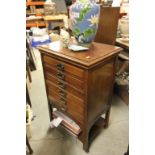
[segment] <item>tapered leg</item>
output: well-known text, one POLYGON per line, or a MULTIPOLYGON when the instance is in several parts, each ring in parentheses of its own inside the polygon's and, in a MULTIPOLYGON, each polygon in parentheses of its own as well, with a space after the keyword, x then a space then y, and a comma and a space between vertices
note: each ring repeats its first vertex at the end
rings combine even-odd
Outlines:
POLYGON ((29 154, 33 154, 33 151, 29 143, 29 141, 26 135, 26 144, 29 150, 29 154))
POLYGON ((109 124, 109 119, 110 115, 111 105, 110 107, 107 111, 105 115, 105 123, 104 128, 107 128, 109 124))
POLYGON ((128 147, 127 152, 123 155, 129 155, 129 144, 128 147))
POLYGON ((87 132, 84 138, 83 147, 83 148, 88 154, 89 150, 89 132, 87 132))
POLYGON ((53 110, 52 105, 49 99, 48 100, 48 108, 49 112, 50 122, 53 118, 53 110))
POLYGON ((88 140, 85 140, 83 144, 83 148, 88 154, 89 150, 89 144, 88 140))
POLYGON ((32 109, 32 106, 29 93, 27 83, 26 86, 26 101, 30 106, 32 109))

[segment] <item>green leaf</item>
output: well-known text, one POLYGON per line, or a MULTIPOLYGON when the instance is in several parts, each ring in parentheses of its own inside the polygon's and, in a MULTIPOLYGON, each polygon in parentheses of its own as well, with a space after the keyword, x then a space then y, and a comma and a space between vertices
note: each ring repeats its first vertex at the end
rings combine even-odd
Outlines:
POLYGON ((77 20, 78 22, 82 22, 86 14, 91 10, 91 6, 86 7, 88 8, 84 8, 80 10, 79 18, 77 20))
POLYGON ((80 29, 76 27, 75 27, 72 32, 73 32, 73 35, 78 36, 80 33, 80 29))
POLYGON ((96 29, 87 28, 83 33, 84 33, 84 37, 87 38, 90 36, 95 34, 96 33, 96 29))
POLYGON ((77 20, 78 22, 82 22, 82 21, 84 18, 84 13, 80 12, 79 18, 77 20))
POLYGON ((84 34, 85 39, 86 38, 93 34, 93 30, 89 28, 88 28, 83 32, 84 34))

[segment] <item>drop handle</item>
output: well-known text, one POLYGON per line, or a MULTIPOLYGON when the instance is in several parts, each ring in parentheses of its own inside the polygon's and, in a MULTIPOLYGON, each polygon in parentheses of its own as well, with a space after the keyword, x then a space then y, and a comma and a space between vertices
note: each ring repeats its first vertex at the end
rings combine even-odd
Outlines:
POLYGON ((59 108, 63 111, 67 111, 67 108, 63 107, 61 107, 59 108))
POLYGON ((61 70, 64 70, 64 64, 57 64, 57 68, 61 70))
POLYGON ((65 75, 59 72, 57 73, 57 77, 63 80, 64 80, 65 75))
POLYGON ((61 82, 58 82, 58 84, 61 88, 65 89, 65 84, 61 82))
POLYGON ((63 99, 61 97, 60 101, 62 106, 65 106, 67 102, 63 99))
POLYGON ((66 97, 66 93, 64 91, 60 90, 59 91, 60 96, 66 97))
POLYGON ((61 108, 66 111, 67 109, 67 104, 61 104, 60 108, 61 108))

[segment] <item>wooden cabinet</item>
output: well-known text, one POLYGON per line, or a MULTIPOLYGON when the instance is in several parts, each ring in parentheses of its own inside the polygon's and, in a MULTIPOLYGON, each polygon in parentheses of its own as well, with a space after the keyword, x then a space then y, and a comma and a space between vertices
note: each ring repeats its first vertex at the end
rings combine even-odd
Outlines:
POLYGON ((110 111, 110 104, 112 93, 114 81, 115 73, 115 67, 116 59, 118 54, 121 50, 121 48, 114 46, 103 44, 93 42, 91 49, 90 50, 81 52, 74 52, 62 47, 60 42, 58 49, 53 49, 54 46, 50 45, 46 45, 38 47, 41 53, 41 57, 42 61, 44 74, 49 107, 50 117, 52 120, 52 107, 56 107, 57 109, 65 114, 75 121, 80 127, 82 131, 77 137, 82 141, 84 150, 88 152, 90 143, 92 139, 97 132, 97 127, 102 126, 107 127, 110 111), (101 115, 104 113, 106 114, 104 119, 101 119, 101 115))

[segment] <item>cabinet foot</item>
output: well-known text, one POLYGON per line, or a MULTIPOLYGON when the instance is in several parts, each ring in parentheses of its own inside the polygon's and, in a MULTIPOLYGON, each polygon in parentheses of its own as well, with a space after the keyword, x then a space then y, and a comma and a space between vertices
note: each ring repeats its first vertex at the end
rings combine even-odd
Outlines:
POLYGON ((53 116, 53 109, 49 99, 48 100, 48 107, 49 113, 50 121, 52 121, 54 117, 53 116))
POLYGON ((83 150, 88 153, 89 153, 89 143, 88 142, 84 142, 83 145, 83 150))
POLYGON ((29 154, 33 154, 33 151, 30 144, 29 145, 29 141, 27 135, 26 136, 26 144, 29 150, 28 154, 29 152, 29 154))
POLYGON ((83 150, 88 153, 89 151, 89 136, 88 138, 89 134, 88 132, 84 140, 83 145, 83 150))
POLYGON ((107 111, 105 117, 105 123, 104 128, 107 128, 109 125, 109 121, 111 106, 107 111))

